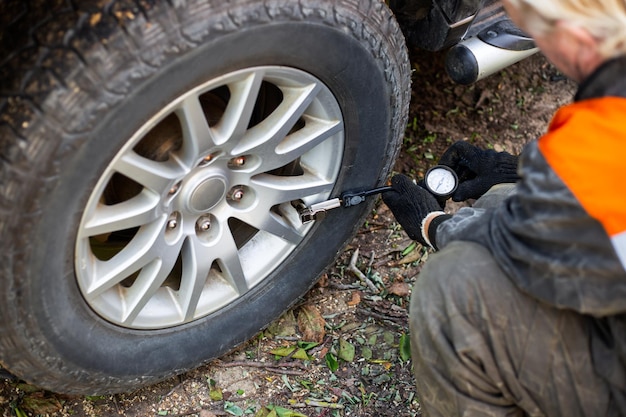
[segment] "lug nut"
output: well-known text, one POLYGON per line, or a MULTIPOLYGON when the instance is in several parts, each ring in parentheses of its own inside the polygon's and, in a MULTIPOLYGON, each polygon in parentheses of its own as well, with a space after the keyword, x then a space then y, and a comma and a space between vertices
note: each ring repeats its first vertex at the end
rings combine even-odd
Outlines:
POLYGON ((172 186, 169 191, 169 195, 172 195, 176 193, 180 188, 182 182, 179 181, 179 182, 172 186))
POLYGON ((211 221, 209 217, 202 217, 197 221, 196 225, 198 229, 198 230, 203 232, 208 231, 211 227, 211 221))
POLYGON ((212 154, 206 155, 201 161, 199 164, 199 166, 204 166, 209 164, 216 156, 216 154, 214 153, 212 154))
POLYGON ((235 201, 240 201, 244 196, 244 192, 242 188, 236 187, 231 190, 231 193, 230 198, 235 201))
POLYGON ((230 161, 231 165, 238 167, 240 167, 244 165, 246 161, 246 160, 245 156, 241 156, 233 158, 230 161))
POLYGON ((172 230, 178 227, 179 223, 180 215, 178 212, 175 212, 171 213, 167 221, 166 226, 168 230, 172 230))

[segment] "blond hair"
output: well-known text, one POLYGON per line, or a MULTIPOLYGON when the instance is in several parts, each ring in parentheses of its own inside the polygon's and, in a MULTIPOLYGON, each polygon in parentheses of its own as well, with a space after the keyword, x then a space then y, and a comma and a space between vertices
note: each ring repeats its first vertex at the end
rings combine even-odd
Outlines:
POLYGON ((519 11, 519 15, 526 29, 533 34, 550 35, 557 21, 565 21, 585 29, 600 42, 600 52, 604 57, 608 58, 626 54, 626 0, 508 0, 509 4, 519 11))

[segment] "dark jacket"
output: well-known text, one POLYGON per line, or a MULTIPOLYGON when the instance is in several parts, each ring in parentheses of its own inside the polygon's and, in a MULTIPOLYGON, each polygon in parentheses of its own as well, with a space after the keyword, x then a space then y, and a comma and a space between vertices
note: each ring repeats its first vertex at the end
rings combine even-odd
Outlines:
POLYGON ((521 290, 556 307, 574 310, 589 317, 589 337, 596 370, 612 384, 614 399, 626 413, 626 120, 626 56, 606 62, 582 83, 573 103, 560 109, 555 115, 546 134, 527 145, 520 157, 519 173, 521 178, 517 185, 517 192, 496 209, 464 208, 437 227, 437 244, 440 249, 452 240, 464 240, 476 242, 488 248, 501 267, 521 290))

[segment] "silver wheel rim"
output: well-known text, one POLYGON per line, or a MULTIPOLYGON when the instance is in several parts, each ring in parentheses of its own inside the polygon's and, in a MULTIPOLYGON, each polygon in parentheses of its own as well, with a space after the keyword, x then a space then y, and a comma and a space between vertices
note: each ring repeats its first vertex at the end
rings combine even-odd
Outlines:
POLYGON ((269 276, 302 241, 311 230, 311 224, 302 224, 295 206, 299 203, 310 204, 328 198, 337 178, 343 157, 344 127, 339 105, 329 89, 318 79, 297 69, 284 67, 256 67, 230 73, 202 84, 174 100, 140 128, 112 160, 97 183, 89 199, 79 226, 75 262, 77 280, 85 301, 98 315, 115 324, 133 329, 155 329, 175 326, 201 318, 239 299, 269 276))

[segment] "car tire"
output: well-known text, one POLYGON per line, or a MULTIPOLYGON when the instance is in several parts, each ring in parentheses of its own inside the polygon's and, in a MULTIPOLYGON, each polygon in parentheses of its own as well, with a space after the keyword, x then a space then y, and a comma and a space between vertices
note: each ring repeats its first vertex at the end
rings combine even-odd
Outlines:
POLYGON ((402 35, 389 9, 380 1, 285 0, 242 0, 225 2, 115 2, 105 8, 64 2, 45 10, 17 0, 0 3, 0 50, 5 58, 0 63, 0 317, 0 363, 17 376, 46 389, 70 394, 100 394, 128 391, 183 372, 219 356, 253 336, 297 301, 315 282, 362 223, 373 203, 328 212, 324 219, 302 225, 298 216, 298 207, 338 196, 342 191, 366 189, 381 184, 391 169, 404 131, 410 95, 409 64, 402 35))

